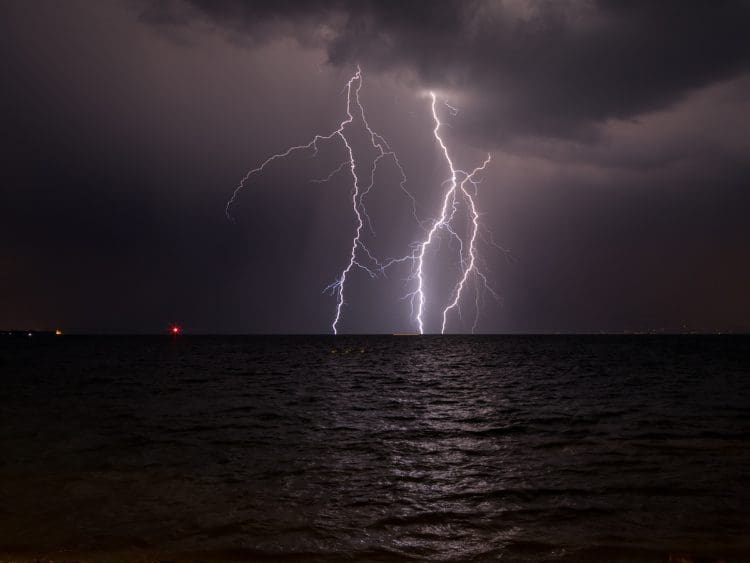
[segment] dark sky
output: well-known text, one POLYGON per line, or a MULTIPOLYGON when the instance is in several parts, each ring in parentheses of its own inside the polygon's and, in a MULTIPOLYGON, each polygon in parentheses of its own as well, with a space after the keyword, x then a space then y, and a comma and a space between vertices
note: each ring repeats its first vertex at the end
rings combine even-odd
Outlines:
MULTIPOLYGON (((620 1, 469 1, 438 2, 182 0, 91 2, 7 1, 0 4, 0 52, 2 132, 0 195, 0 328, 61 328, 73 332, 160 332, 176 321, 192 332, 329 332, 336 299, 322 291, 345 266, 355 225, 350 204, 351 180, 343 173, 326 184, 313 184, 345 159, 340 144, 325 144, 316 158, 302 152, 254 177, 237 199, 234 225, 224 217, 224 205, 243 174, 270 155, 334 129, 344 116, 343 86, 359 64, 364 72, 362 96, 371 123, 397 150, 423 217, 436 216, 447 170, 434 140, 427 91, 432 89, 460 110, 455 117, 444 111, 446 142, 460 167, 473 167, 490 151, 493 159, 476 196, 483 222, 512 257, 483 242, 479 246, 485 273, 501 299, 483 295, 478 332, 750 330, 750 74, 750 2, 620 1)), ((408 303, 408 269, 395 269, 375 281, 360 271, 350 276, 341 332, 394 332, 415 330, 408 303)), ((392 166, 382 166, 368 203, 375 233, 366 233, 368 244, 381 256, 401 255, 421 236, 392 166)), ((455 250, 446 239, 431 261, 427 331, 439 330, 436 313, 455 278, 455 250)), ((474 298, 472 292, 448 329, 461 333, 472 327, 474 298)), ((357 149, 363 147, 361 132, 351 128, 357 149)))

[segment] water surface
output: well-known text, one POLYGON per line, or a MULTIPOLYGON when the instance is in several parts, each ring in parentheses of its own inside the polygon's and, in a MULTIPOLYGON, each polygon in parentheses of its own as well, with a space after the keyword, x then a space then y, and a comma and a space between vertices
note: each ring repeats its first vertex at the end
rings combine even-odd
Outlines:
POLYGON ((666 561, 677 554, 750 562, 750 337, 531 337, 62 337, 42 339, 0 338, 0 557, 272 559, 579 561, 666 561))

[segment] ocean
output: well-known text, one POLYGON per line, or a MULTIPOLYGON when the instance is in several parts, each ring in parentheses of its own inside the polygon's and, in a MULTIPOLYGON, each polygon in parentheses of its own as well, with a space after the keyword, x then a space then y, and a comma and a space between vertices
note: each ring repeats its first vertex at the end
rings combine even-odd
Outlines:
POLYGON ((750 561, 750 337, 738 336, 293 336, 0 337, 0 559, 90 560, 531 561, 750 561))

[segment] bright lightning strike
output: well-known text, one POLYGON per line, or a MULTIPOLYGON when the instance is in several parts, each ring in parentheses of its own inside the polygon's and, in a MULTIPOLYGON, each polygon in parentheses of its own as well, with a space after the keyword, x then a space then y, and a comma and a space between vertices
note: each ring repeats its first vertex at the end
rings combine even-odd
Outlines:
POLYGON ((479 229, 479 217, 473 197, 466 189, 466 182, 474 182, 473 178, 477 172, 485 170, 491 159, 489 153, 486 159, 481 166, 474 169, 470 174, 466 175, 460 185, 460 189, 469 206, 472 226, 469 242, 469 248, 468 252, 469 258, 468 264, 463 270, 463 274, 455 288, 453 293, 454 297, 450 304, 443 311, 442 318, 441 333, 445 332, 447 321, 448 312, 457 307, 464 288, 468 280, 471 275, 479 275, 486 283, 486 279, 482 273, 477 270, 476 240, 479 229))
MULTIPOLYGON (((443 154, 451 175, 442 183, 448 187, 442 199, 442 204, 439 217, 434 221, 424 240, 418 244, 413 255, 415 262, 415 276, 417 287, 413 295, 416 302, 416 320, 420 334, 424 333, 424 313, 426 302, 424 264, 427 250, 436 239, 442 228, 459 241, 459 249, 462 272, 461 278, 454 288, 450 304, 443 309, 442 318, 441 333, 445 333, 449 312, 457 307, 467 282, 472 275, 480 278, 486 286, 486 276, 477 268, 477 235, 480 225, 474 197, 466 188, 466 184, 470 183, 476 188, 477 184, 473 177, 479 172, 485 170, 491 159, 489 153, 482 165, 476 168, 470 173, 456 169, 447 147, 439 132, 442 126, 436 107, 437 99, 435 93, 430 91, 432 116, 434 123, 433 134, 443 154), (457 205, 457 195, 464 198, 469 209, 472 226, 468 244, 457 234, 452 225, 457 205), (468 264, 463 254, 464 247, 468 247, 468 264), (457 179, 462 176, 460 184, 457 179)), ((459 110, 444 102, 454 116, 459 110)))
POLYGON ((355 232, 352 238, 351 248, 348 261, 335 281, 327 287, 336 297, 335 315, 331 326, 334 334, 338 334, 338 327, 345 302, 345 285, 348 277, 355 268, 363 269, 370 277, 376 277, 378 271, 383 271, 382 265, 366 246, 362 239, 362 232, 366 220, 371 230, 372 223, 364 205, 364 198, 374 186, 374 176, 379 162, 387 157, 392 159, 401 176, 400 187, 411 199, 416 218, 416 202, 405 186, 407 178, 398 158, 385 139, 370 126, 359 96, 362 85, 362 72, 358 66, 356 73, 348 81, 346 87, 346 117, 339 123, 338 128, 327 134, 316 134, 308 144, 291 146, 282 152, 271 156, 258 166, 250 170, 241 180, 226 205, 225 213, 230 221, 234 220, 229 210, 251 177, 264 171, 267 166, 277 160, 285 158, 297 151, 312 150, 317 154, 319 142, 340 139, 348 158, 325 178, 313 181, 320 183, 327 182, 335 175, 348 166, 352 177, 351 203, 356 222, 355 232), (355 120, 352 107, 355 103, 360 118, 374 148, 379 152, 372 164, 369 174, 369 184, 363 188, 360 184, 360 180, 357 161, 346 130, 355 120))
MULTIPOLYGON (((400 174, 399 188, 410 198, 413 214, 418 224, 423 225, 417 215, 417 202, 405 186, 407 178, 399 159, 386 140, 370 126, 359 96, 363 81, 361 69, 357 66, 357 71, 348 81, 346 87, 346 116, 333 131, 327 134, 316 134, 308 144, 291 146, 282 152, 271 156, 244 176, 227 203, 225 212, 229 220, 234 221, 230 211, 239 194, 252 177, 264 171, 267 166, 298 151, 311 150, 317 155, 319 142, 340 140, 347 158, 326 177, 312 182, 324 183, 348 167, 352 179, 351 204, 356 223, 348 259, 335 281, 326 288, 335 296, 336 302, 332 330, 337 335, 345 300, 345 283, 354 270, 359 268, 373 278, 395 264, 411 262, 412 273, 409 279, 416 283, 416 289, 406 296, 411 298, 412 312, 420 334, 424 334, 427 300, 425 266, 428 250, 444 231, 457 241, 461 271, 459 279, 450 294, 449 302, 442 310, 441 333, 445 333, 450 313, 455 310, 461 315, 460 302, 466 288, 472 280, 476 289, 474 331, 479 317, 480 285, 496 296, 479 266, 477 246, 481 224, 475 201, 479 183, 475 176, 485 170, 491 159, 489 153, 481 165, 469 172, 456 168, 441 134, 442 125, 436 108, 437 96, 430 91, 432 117, 434 122, 433 135, 438 144, 449 169, 449 177, 440 185, 445 188, 438 217, 432 221, 424 239, 412 245, 412 252, 406 256, 381 262, 371 252, 362 240, 365 223, 374 234, 372 222, 365 206, 365 198, 374 187, 376 170, 381 160, 390 159, 400 174), (363 186, 359 164, 346 131, 359 118, 376 154, 369 167, 363 186), (458 207, 461 201, 467 210, 469 233, 466 238, 459 235, 455 222, 458 207)), ((447 102, 442 102, 454 117, 459 111, 447 102)))

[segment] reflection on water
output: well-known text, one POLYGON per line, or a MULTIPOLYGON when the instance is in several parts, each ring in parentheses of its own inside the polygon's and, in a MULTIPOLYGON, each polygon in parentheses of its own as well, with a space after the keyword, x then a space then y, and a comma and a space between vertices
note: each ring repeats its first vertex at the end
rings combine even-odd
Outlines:
POLYGON ((0 372, 2 376, 0 443, 0 556, 115 557, 157 556, 250 559, 288 555, 308 559, 498 559, 513 561, 677 561, 684 557, 723 557, 729 560, 750 560, 750 339, 739 337, 263 337, 97 338, 67 337, 45 341, 0 340, 0 372))

